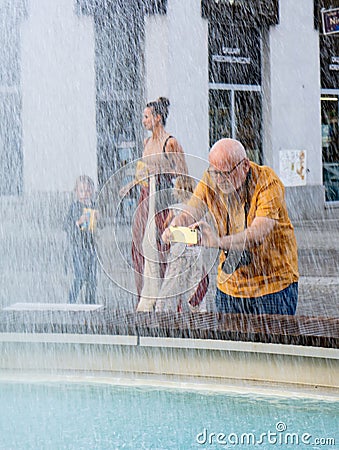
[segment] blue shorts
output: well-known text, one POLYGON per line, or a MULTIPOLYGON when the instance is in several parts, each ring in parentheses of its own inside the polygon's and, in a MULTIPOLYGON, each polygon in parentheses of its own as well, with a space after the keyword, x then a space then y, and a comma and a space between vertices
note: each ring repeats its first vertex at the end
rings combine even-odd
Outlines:
POLYGON ((286 288, 278 292, 254 298, 240 298, 231 296, 222 292, 221 290, 217 289, 215 299, 215 303, 217 312, 226 313, 261 314, 271 314, 294 315, 296 312, 298 297, 298 282, 296 282, 291 284, 286 288))

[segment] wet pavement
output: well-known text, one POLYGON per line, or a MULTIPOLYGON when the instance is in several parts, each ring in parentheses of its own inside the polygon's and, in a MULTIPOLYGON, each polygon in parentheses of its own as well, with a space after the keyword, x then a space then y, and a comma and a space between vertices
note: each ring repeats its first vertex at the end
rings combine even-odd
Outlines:
POLYGON ((330 317, 338 317, 339 289, 339 209, 333 213, 331 218, 327 218, 317 221, 305 221, 301 223, 295 224, 295 231, 298 245, 300 280, 300 288, 299 303, 297 313, 300 315, 312 315, 330 317))
MULTIPOLYGON (((34 208, 28 209, 22 199, 2 199, 2 210, 8 213, 4 215, 0 228, 0 237, 2 253, 0 264, 0 279, 2 288, 0 292, 0 308, 19 302, 54 303, 66 303, 72 276, 72 272, 69 266, 66 237, 60 225, 57 215, 44 219, 46 203, 42 203, 42 213, 37 212, 34 208)), ((298 316, 338 317, 339 281, 339 208, 330 210, 319 220, 294 223, 298 245, 300 274, 298 316)), ((99 268, 98 302, 110 308, 134 312, 136 298, 128 292, 128 286, 134 287, 134 279, 128 266, 130 262, 130 226, 119 226, 119 236, 112 234, 110 229, 104 230, 107 252, 107 263, 104 269, 99 268), (111 266, 108 270, 115 274, 115 279, 124 279, 125 290, 111 280, 107 273, 107 265, 111 266), (122 252, 127 264, 122 268, 119 262, 122 252), (113 244, 116 240, 120 241, 119 254, 113 244)), ((215 266, 211 271, 209 291, 207 295, 208 310, 213 312, 215 284, 215 266)))

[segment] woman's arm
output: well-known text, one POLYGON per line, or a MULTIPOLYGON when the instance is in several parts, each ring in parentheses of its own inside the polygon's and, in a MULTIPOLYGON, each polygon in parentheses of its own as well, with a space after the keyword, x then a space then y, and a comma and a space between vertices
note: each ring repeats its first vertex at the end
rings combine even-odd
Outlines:
POLYGON ((119 195, 122 197, 126 196, 130 191, 133 188, 137 185, 141 184, 142 185, 147 185, 147 179, 148 173, 147 168, 145 164, 141 159, 137 163, 134 179, 129 182, 125 185, 119 190, 119 195))

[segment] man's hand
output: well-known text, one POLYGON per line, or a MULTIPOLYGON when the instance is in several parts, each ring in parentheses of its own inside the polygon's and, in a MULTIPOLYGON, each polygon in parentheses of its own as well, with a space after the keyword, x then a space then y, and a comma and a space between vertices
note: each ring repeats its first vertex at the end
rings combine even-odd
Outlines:
POLYGON ((210 247, 215 248, 219 248, 219 237, 212 228, 206 221, 199 221, 191 226, 191 228, 199 229, 200 233, 200 236, 199 245, 210 248, 210 247))
POLYGON ((170 224, 170 225, 175 226, 186 226, 185 213, 182 213, 174 217, 173 218, 173 219, 170 224))
MULTIPOLYGON (((201 215, 196 214, 197 212, 196 210, 188 207, 185 207, 188 209, 183 210, 179 215, 175 216, 171 222, 169 223, 168 224, 166 220, 166 226, 172 225, 173 226, 187 226, 191 228, 196 228, 196 227, 192 225, 201 215)), ((166 228, 163 233, 161 237, 164 243, 168 243, 170 242, 172 233, 170 232, 169 228, 166 228)))
POLYGON ((166 228, 162 234, 161 238, 164 243, 166 244, 170 243, 172 236, 172 234, 169 227, 167 228, 166 228))

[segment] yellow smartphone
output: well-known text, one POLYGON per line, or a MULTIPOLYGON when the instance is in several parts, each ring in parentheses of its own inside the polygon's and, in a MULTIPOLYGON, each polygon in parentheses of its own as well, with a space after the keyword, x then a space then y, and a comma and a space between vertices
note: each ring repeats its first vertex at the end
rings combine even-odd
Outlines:
POLYGON ((188 244, 197 244, 198 242, 198 233, 196 229, 192 229, 188 227, 178 226, 170 226, 169 228, 172 235, 171 238, 172 242, 178 242, 188 244))

